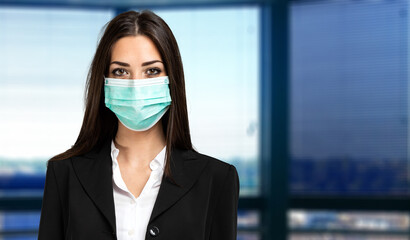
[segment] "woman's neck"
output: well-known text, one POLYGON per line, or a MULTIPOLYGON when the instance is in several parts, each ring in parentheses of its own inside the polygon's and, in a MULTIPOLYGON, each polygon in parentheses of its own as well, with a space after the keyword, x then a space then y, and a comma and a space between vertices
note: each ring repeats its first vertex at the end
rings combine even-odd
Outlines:
POLYGON ((118 128, 116 136, 114 140, 115 145, 119 150, 120 154, 119 159, 131 167, 146 167, 164 147, 166 143, 161 121, 159 122, 149 129, 145 131, 134 131, 127 128, 120 122, 118 124, 118 128))

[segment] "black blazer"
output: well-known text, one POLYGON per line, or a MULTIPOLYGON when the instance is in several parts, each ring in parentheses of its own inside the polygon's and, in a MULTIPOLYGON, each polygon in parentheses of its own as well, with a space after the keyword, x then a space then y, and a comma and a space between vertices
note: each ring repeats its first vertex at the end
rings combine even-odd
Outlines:
MULTIPOLYGON (((145 239, 165 240, 236 240, 237 220, 237 210, 239 191, 239 181, 237 172, 234 166, 190 150, 176 150, 171 151, 171 170, 175 181, 174 183, 167 178, 163 178, 148 225, 145 239)), ((107 141, 100 150, 96 150, 84 155, 63 160, 48 162, 38 236, 38 240, 101 240, 116 239, 116 227, 112 180, 111 141, 107 141)))

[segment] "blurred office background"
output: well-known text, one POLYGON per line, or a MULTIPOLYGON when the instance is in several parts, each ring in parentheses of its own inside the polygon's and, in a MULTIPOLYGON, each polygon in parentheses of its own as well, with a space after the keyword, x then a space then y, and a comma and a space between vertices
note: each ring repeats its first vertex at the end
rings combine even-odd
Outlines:
POLYGON ((104 25, 117 14, 129 10, 152 9, 169 24, 179 43, 186 75, 188 106, 193 143, 197 150, 235 165, 240 175, 241 187, 238 222, 238 240, 290 240, 371 240, 410 240, 410 206, 409 51, 410 3, 405 0, 219 0, 164 0, 82 1, 60 0, 2 0, 0 5, 0 240, 36 239, 47 160, 70 147, 76 139, 82 122, 84 86, 88 69, 104 25))

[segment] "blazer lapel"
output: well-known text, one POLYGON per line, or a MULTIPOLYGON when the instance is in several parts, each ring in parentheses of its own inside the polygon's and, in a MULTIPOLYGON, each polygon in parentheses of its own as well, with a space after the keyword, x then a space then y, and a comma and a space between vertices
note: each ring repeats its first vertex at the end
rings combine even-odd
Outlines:
POLYGON ((93 151, 80 157, 76 157, 72 158, 73 166, 78 178, 84 189, 89 196, 108 221, 114 232, 116 230, 115 209, 113 196, 112 175, 112 162, 110 150, 111 148, 111 141, 106 141, 99 150, 93 151))
POLYGON ((173 149, 171 155, 171 174, 175 182, 175 183, 170 180, 164 176, 162 180, 161 184, 155 204, 149 221, 149 224, 162 213, 172 206, 175 203, 188 191, 199 177, 207 162, 204 158, 198 159, 193 151, 185 150, 173 149))
MULTIPOLYGON (((73 157, 72 161, 74 169, 80 182, 89 196, 108 221, 114 232, 116 229, 115 210, 113 194, 112 177, 111 141, 105 141, 101 149, 91 152, 80 157, 73 157)), ((193 151, 187 150, 173 149, 171 153, 171 173, 175 182, 173 182, 164 176, 162 180, 158 194, 149 222, 150 223, 179 200, 193 185, 208 162, 204 158, 198 159, 193 151)))

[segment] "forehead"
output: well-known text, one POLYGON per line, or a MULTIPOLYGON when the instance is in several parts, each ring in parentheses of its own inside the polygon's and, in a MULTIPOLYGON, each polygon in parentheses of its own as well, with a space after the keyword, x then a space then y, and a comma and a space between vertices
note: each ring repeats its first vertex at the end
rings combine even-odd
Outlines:
POLYGON ((121 61, 126 62, 132 65, 134 63, 136 64, 148 61, 157 60, 162 60, 159 52, 152 40, 147 37, 143 35, 139 35, 135 36, 128 36, 121 38, 113 45, 111 55, 111 61, 121 61))

